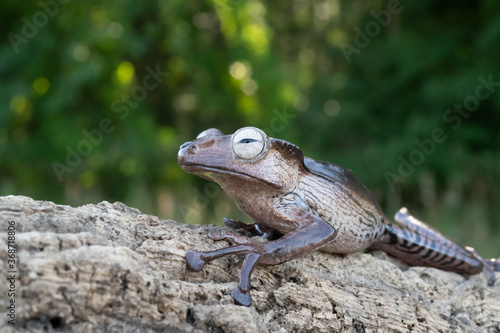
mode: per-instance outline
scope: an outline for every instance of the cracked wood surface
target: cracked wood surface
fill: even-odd
[[[224,227],[204,225],[188,226],[142,213],[121,203],[104,202],[74,208],[20,196],[0,197],[0,265],[2,273],[0,287],[0,332],[17,331],[44,332],[51,331],[74,332],[106,331],[111,332],[489,332],[500,332],[500,281],[493,287],[487,287],[484,274],[468,277],[431,268],[409,267],[380,252],[338,256],[319,252],[275,266],[258,266],[252,276],[253,306],[248,308],[234,305],[230,293],[238,283],[242,257],[229,257],[216,260],[197,273],[186,271],[184,256],[188,249],[207,250],[229,246],[226,241],[214,242],[206,237],[209,230]],[[16,283],[16,326],[9,325],[5,310],[8,302],[6,276],[7,266],[7,221],[16,221],[16,245],[19,271]]]

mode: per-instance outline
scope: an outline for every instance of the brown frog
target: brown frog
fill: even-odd
[[[394,216],[399,225],[392,224],[384,214],[371,193],[350,171],[337,165],[304,157],[302,150],[289,142],[269,137],[260,129],[252,127],[245,127],[228,136],[216,129],[209,129],[199,134],[196,140],[182,144],[178,154],[178,162],[183,170],[216,182],[232,197],[240,209],[256,221],[250,224],[225,218],[223,223],[235,229],[244,229],[262,238],[251,238],[225,231],[208,234],[214,240],[230,239],[236,245],[209,252],[188,251],[186,255],[187,266],[193,271],[200,271],[207,262],[232,254],[245,255],[239,285],[231,293],[237,304],[250,306],[252,302],[250,294],[250,276],[256,264],[275,265],[304,255],[316,250],[332,253],[348,254],[367,249],[382,250],[412,265],[427,266],[465,274],[477,274],[484,269],[489,277],[488,284],[493,285],[496,271],[500,271],[500,262],[494,259],[484,260],[474,249],[461,247],[431,227],[415,218],[404,207]]]

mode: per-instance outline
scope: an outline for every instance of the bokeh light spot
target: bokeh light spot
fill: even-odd
[[[83,188],[88,188],[86,189],[93,187],[96,181],[96,176],[94,172],[88,171],[86,171],[79,175],[79,181]]]
[[[341,108],[339,102],[335,100],[330,100],[326,102],[324,106],[324,111],[328,116],[333,117],[337,116],[339,113]]]
[[[329,4],[325,2],[319,4],[314,7],[314,12],[316,17],[322,20],[328,20],[330,17],[331,12]]]
[[[197,28],[202,29],[208,29],[212,28],[215,23],[215,19],[211,13],[206,13],[202,12],[194,15],[193,19],[193,23]]]
[[[188,93],[186,93],[181,95],[177,98],[177,102],[178,106],[181,110],[187,111],[191,111],[195,109],[197,105],[197,100],[195,95]]]
[[[30,101],[24,96],[20,95],[15,95],[11,98],[10,105],[11,109],[15,112],[17,116],[18,116],[24,120],[28,120],[31,116],[32,110],[32,105]]]
[[[108,19],[106,8],[102,6],[98,5],[92,7],[90,12],[91,16],[95,23],[100,24],[101,24],[107,21]]]
[[[249,70],[247,66],[241,62],[234,62],[234,63],[230,65],[229,71],[232,77],[238,80],[241,80],[249,76]]]
[[[243,93],[249,96],[251,96],[255,95],[258,89],[258,85],[255,81],[251,79],[248,79],[241,82],[241,89]]]
[[[305,49],[299,52],[299,59],[301,63],[307,66],[308,66],[314,63],[315,59],[315,55],[313,50],[311,49]]]
[[[242,28],[242,35],[243,39],[247,41],[250,45],[250,47],[254,53],[258,54],[262,54],[267,53],[269,40],[265,27],[262,24],[250,23]]]
[[[117,68],[115,74],[118,81],[122,84],[126,84],[130,83],[134,75],[135,70],[133,64],[127,61],[123,61]]]
[[[40,96],[44,95],[48,91],[50,87],[50,83],[48,79],[44,77],[38,77],[33,83],[33,88],[37,95],[38,94]]]
[[[344,31],[340,29],[330,29],[326,34],[326,38],[329,43],[334,46],[339,46],[342,42],[346,42],[347,39],[345,31]]]
[[[107,34],[111,37],[117,39],[115,38],[119,38],[122,34],[123,32],[123,28],[121,24],[117,22],[111,22],[107,25],[106,30]]]
[[[90,53],[88,47],[84,45],[80,44],[79,44],[73,48],[73,57],[77,60],[81,62],[85,62],[88,58]]]

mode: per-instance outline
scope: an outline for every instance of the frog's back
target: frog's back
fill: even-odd
[[[357,178],[351,171],[338,165],[305,157],[303,161],[311,176],[305,177],[299,187],[305,200],[318,216],[330,223],[338,232],[338,239],[323,248],[324,252],[341,253],[352,253],[367,248],[380,237],[385,227],[385,216],[373,195]],[[323,188],[319,196],[317,191],[314,198],[307,189],[312,187]]]
[[[304,164],[311,173],[326,178],[332,182],[335,182],[341,184],[353,192],[376,205],[379,210],[381,211],[374,196],[358,179],[350,169],[346,169],[339,165],[313,159],[312,158],[304,157]]]

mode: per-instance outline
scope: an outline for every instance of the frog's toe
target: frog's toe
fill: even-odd
[[[495,284],[496,278],[494,277],[490,277],[488,280],[487,285],[491,287],[492,286]]]
[[[209,232],[208,237],[213,240],[219,240],[228,239],[231,243],[238,244],[248,244],[252,243],[252,239],[247,237],[235,234],[234,233],[222,230],[223,231],[213,231]]]
[[[223,217],[223,223],[227,226],[234,229],[238,229],[243,228],[247,225],[243,223],[243,222],[229,218],[225,217],[224,219]]]
[[[226,238],[227,236],[221,231],[210,231],[208,234],[208,238],[210,238],[212,240],[222,240]]]
[[[497,260],[492,259],[492,264],[493,268],[496,272],[500,272],[500,260],[497,259]]]
[[[187,265],[191,270],[195,271],[199,271],[203,268],[206,263],[206,261],[202,258],[202,254],[200,252],[189,250],[186,254],[186,261]]]
[[[496,259],[492,258],[493,259],[485,260],[485,261],[484,265],[488,266],[493,271],[500,272],[500,259]]]
[[[233,290],[231,294],[236,303],[236,304],[249,307],[252,303],[252,299],[250,294],[247,290],[246,292],[241,291],[239,287],[238,287]]]

